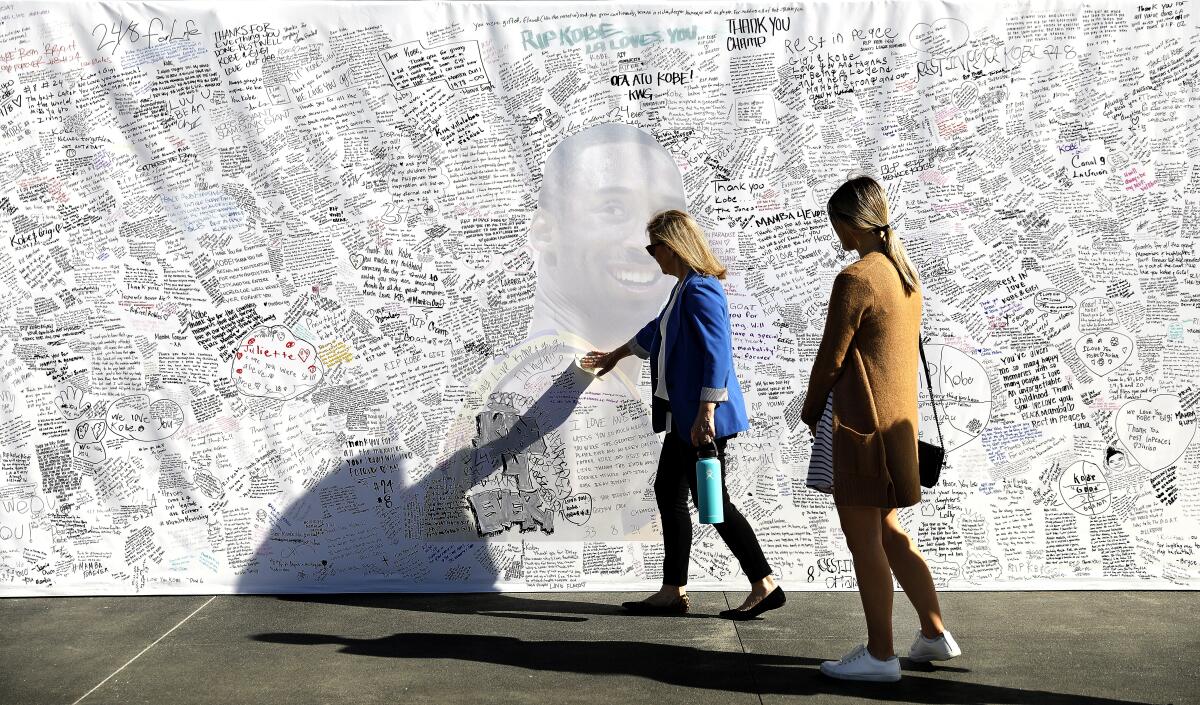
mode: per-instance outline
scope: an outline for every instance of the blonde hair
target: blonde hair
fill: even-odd
[[[884,253],[892,263],[899,274],[906,293],[911,294],[919,288],[920,282],[916,269],[908,257],[900,238],[891,227],[886,192],[880,184],[869,176],[860,176],[847,181],[834,192],[828,202],[828,212],[831,220],[835,220],[859,234],[878,233],[882,240]]]
[[[727,270],[712,252],[702,229],[690,215],[683,211],[673,209],[660,212],[651,218],[646,228],[651,242],[666,245],[692,270],[700,274],[713,276],[723,280],[726,276]]]

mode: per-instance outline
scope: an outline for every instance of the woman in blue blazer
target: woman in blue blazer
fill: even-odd
[[[679,279],[661,313],[625,344],[612,352],[591,351],[581,362],[601,376],[630,354],[651,360],[652,418],[655,432],[666,432],[654,486],[656,500],[663,520],[664,562],[662,589],[644,601],[623,603],[628,611],[641,614],[684,614],[691,606],[686,591],[692,531],[688,494],[696,495],[696,448],[715,442],[721,464],[724,522],[714,525],[752,584],[751,593],[740,607],[721,612],[721,616],[733,619],[750,619],[767,610],[782,606],[785,600],[749,523],[731,502],[725,484],[725,447],[729,439],[750,428],[741,391],[734,371],[728,306],[722,284],[726,270],[712,253],[700,227],[685,211],[669,210],[657,214],[647,226],[650,243],[646,248],[664,273]]]

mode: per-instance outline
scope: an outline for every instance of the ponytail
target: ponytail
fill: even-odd
[[[900,277],[906,293],[911,294],[921,287],[919,278],[915,268],[907,255],[904,245],[888,223],[878,229],[884,245],[884,253],[895,267]]]
[[[891,226],[890,221],[886,193],[881,185],[870,176],[860,176],[846,182],[835,191],[828,201],[828,211],[831,218],[836,219],[858,232],[877,234],[881,237],[884,253],[892,263],[899,275],[906,294],[914,293],[921,285],[915,268],[908,257],[902,242]]]

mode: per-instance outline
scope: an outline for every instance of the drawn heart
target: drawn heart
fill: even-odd
[[[1138,463],[1149,470],[1158,470],[1170,466],[1182,456],[1196,432],[1196,421],[1195,410],[1182,410],[1179,396],[1171,394],[1159,394],[1149,400],[1141,399],[1128,402],[1119,409],[1114,419],[1118,438]]]
[[[352,265],[356,270],[361,267],[365,260],[364,255],[360,254],[352,254],[350,257],[350,261]]]
[[[964,108],[968,107],[977,100],[980,91],[975,83],[967,81],[954,93],[955,103],[960,107]]]
[[[311,354],[308,348],[302,348],[296,353],[302,362],[306,362],[308,358]]]
[[[931,23],[919,23],[914,26],[909,35],[909,43],[918,49],[935,57],[945,57],[965,45],[969,39],[970,33],[969,27],[960,20],[949,18],[944,18]]]
[[[1104,331],[1099,333],[1085,335],[1077,340],[1075,346],[1076,352],[1087,368],[1097,375],[1103,377],[1120,367],[1130,358],[1134,345],[1130,337],[1116,331]]]

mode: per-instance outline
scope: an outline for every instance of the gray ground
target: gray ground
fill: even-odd
[[[621,614],[619,602],[641,596],[622,593],[555,594],[20,598],[0,599],[0,702],[5,705],[135,703],[167,704],[442,703],[688,703],[848,703],[878,701],[925,703],[995,703],[1099,705],[1122,703],[1200,703],[1200,597],[1194,592],[1098,592],[944,593],[942,599],[948,623],[965,655],[938,668],[914,664],[903,659],[917,624],[902,594],[896,595],[896,650],[902,656],[903,678],[899,684],[848,684],[826,679],[817,671],[820,661],[841,656],[865,634],[856,593],[790,593],[787,605],[755,622],[734,623],[712,616],[743,598],[742,593],[693,593],[693,615],[685,618],[634,617]]]

